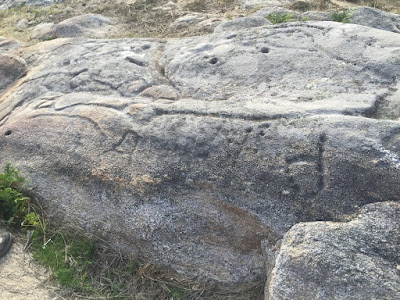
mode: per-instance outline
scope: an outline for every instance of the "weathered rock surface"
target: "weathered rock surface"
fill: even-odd
[[[400,16],[369,7],[359,7],[348,11],[349,17],[349,23],[361,25],[393,32],[400,33]],[[222,24],[236,23],[240,22],[244,24],[252,22],[254,18],[264,18],[271,14],[292,15],[293,20],[328,21],[332,20],[331,12],[307,11],[302,13],[283,8],[269,7],[264,7],[257,11],[250,17],[239,18],[235,20]]]
[[[235,31],[239,29],[249,28],[253,27],[257,27],[265,25],[270,25],[271,23],[264,17],[266,16],[253,16],[249,17],[245,17],[237,18],[233,20],[225,22],[222,23],[217,26],[214,31],[216,33],[221,32],[219,33],[230,31]]]
[[[46,6],[50,5],[54,3],[61,3],[65,1],[66,0],[0,0],[0,9],[7,9],[22,5],[42,6]]]
[[[17,41],[1,36],[0,37],[0,53],[4,54],[4,53],[12,51],[17,49],[23,44]]]
[[[400,16],[398,15],[386,12],[376,9],[368,7],[361,7],[354,10],[353,14],[350,20],[351,23],[362,25],[384,30],[400,33]]]
[[[190,15],[186,15],[175,20],[170,26],[171,29],[179,29],[183,27],[188,27],[188,26],[197,24],[206,19],[208,17],[204,14],[192,14]]]
[[[323,222],[303,223],[295,225],[284,237],[279,255],[269,283],[265,299],[277,300],[282,299],[310,300],[319,299],[348,299],[352,300],[375,299],[398,299],[400,292],[400,203],[386,202],[366,205],[355,219],[346,223]]]
[[[71,222],[110,241],[126,253],[139,255],[150,262],[167,266],[187,277],[236,284],[263,279],[265,272],[261,242],[270,249],[295,223],[320,220],[342,220],[365,204],[389,200],[397,201],[400,193],[400,133],[399,112],[389,114],[389,107],[397,108],[400,67],[400,34],[357,25],[328,22],[306,22],[221,31],[207,36],[171,40],[139,39],[105,40],[70,39],[49,41],[17,52],[27,63],[31,70],[0,103],[0,163],[14,162],[52,213],[60,216],[60,222]]]
[[[87,37],[103,37],[114,28],[110,25],[114,22],[113,21],[101,15],[97,14],[87,14],[67,19],[57,24],[49,23],[43,23],[36,26],[33,30],[31,37],[33,39],[47,40],[57,38]]]
[[[245,8],[264,7],[282,7],[285,5],[289,4],[294,1],[292,0],[240,0],[238,1],[241,6]]]
[[[4,54],[4,55],[0,53],[0,94],[2,93],[16,81],[25,75],[27,71],[27,67],[24,60],[17,56]]]

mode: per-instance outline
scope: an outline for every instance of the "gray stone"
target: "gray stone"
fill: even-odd
[[[168,267],[187,278],[238,285],[263,279],[265,274],[262,246],[271,251],[278,240],[296,223],[320,220],[341,221],[367,203],[398,199],[400,192],[400,125],[397,113],[387,116],[389,103],[396,102],[400,67],[398,56],[400,45],[399,34],[357,25],[328,22],[293,23],[255,27],[182,39],[161,40],[132,39],[110,40],[62,39],[42,43],[19,51],[32,70],[0,104],[0,165],[12,161],[29,180],[29,184],[59,222],[71,223],[114,244],[116,248],[127,254],[140,256],[148,262]]]
[[[390,13],[369,7],[361,7],[354,10],[353,14],[350,20],[352,23],[371,27],[384,30],[400,33],[400,16],[395,14]]]
[[[259,7],[267,7],[271,8],[276,7],[282,7],[287,5],[294,1],[292,0],[239,0],[238,2],[240,6],[245,7],[243,8],[249,9]]]
[[[265,294],[265,299],[272,300],[285,300],[290,299],[303,300],[325,299],[323,300],[338,299],[360,300],[369,299],[398,299],[400,291],[400,203],[385,202],[366,205],[357,217],[348,222],[341,223],[327,222],[301,223],[296,225],[285,234],[280,251]]]
[[[22,43],[18,41],[1,36],[0,37],[0,53],[3,54],[17,49],[21,47]]]
[[[378,29],[400,33],[400,16],[398,15],[386,12],[376,9],[368,7],[361,7],[356,9],[352,9],[348,11],[349,15],[351,16],[349,22],[355,24],[366,26]],[[332,17],[330,12],[325,12],[309,11],[302,13],[279,7],[267,7],[262,8],[253,14],[252,17],[266,17],[270,14],[281,14],[292,15],[294,20],[327,21],[331,21]],[[248,18],[242,18],[245,20]]]
[[[229,31],[235,31],[239,29],[255,27],[271,24],[265,17],[261,16],[253,16],[251,17],[247,17],[237,18],[233,20],[225,22],[222,23],[217,26],[214,31],[216,33],[220,32],[218,33]]]
[[[56,37],[54,31],[54,23],[41,23],[32,28],[32,29],[31,39],[37,39],[48,40]]]
[[[174,30],[176,30],[191,26],[192,26],[205,20],[208,17],[204,14],[197,13],[195,14],[186,15],[177,19],[172,23],[171,23],[169,27]]]
[[[57,38],[87,37],[100,37],[105,35],[111,30],[113,21],[101,15],[95,14],[87,14],[67,19],[57,24],[49,23],[44,23],[40,24],[33,28],[31,38],[34,39],[47,40]]]
[[[7,9],[12,8],[18,6],[28,5],[37,6],[48,6],[54,3],[61,3],[65,1],[66,0],[0,0],[0,10],[3,9]]]
[[[25,61],[19,57],[14,55],[8,54],[0,54],[0,96],[4,92],[10,87],[19,79],[25,75],[27,71],[27,67]]]
[[[316,21],[331,21],[331,17],[330,13],[326,12],[312,11],[307,11],[302,14],[302,18],[308,18],[309,20]]]
[[[205,31],[209,33],[213,32],[218,25],[222,23],[222,18],[214,17],[210,17],[212,18],[209,18],[196,24],[196,28],[197,28],[200,30]]]
[[[29,23],[28,19],[24,18],[20,20],[19,20],[16,25],[19,28],[24,29],[28,27]]]

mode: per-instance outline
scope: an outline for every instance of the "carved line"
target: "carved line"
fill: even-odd
[[[44,117],[61,117],[70,118],[81,119],[86,121],[92,124],[101,134],[103,138],[107,138],[107,136],[100,127],[97,122],[96,122],[90,118],[76,115],[58,114],[54,114],[49,113],[45,114],[40,114],[29,117],[29,119],[34,119]]]

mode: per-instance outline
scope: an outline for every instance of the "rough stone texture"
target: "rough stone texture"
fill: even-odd
[[[376,9],[368,7],[362,7],[355,10],[351,19],[351,23],[362,25],[384,30],[400,33],[400,16],[398,15],[386,12]]]
[[[239,0],[238,2],[240,6],[241,6],[248,9],[250,8],[261,7],[271,7],[269,8],[276,7],[282,7],[294,1],[292,0]]]
[[[203,32],[207,32],[209,33],[213,31],[221,22],[221,18],[212,14],[193,13],[179,17],[172,23],[168,26],[172,30],[184,30],[188,33],[194,30],[199,30]]]
[[[0,95],[16,81],[25,75],[27,71],[27,67],[23,59],[17,56],[5,54],[0,54]]]
[[[230,31],[235,31],[239,29],[255,27],[264,26],[262,25],[272,24],[263,16],[253,16],[251,17],[245,17],[237,18],[233,20],[219,24],[215,29],[214,32],[216,33],[220,33]]]
[[[205,20],[208,17],[204,14],[198,14],[193,14],[187,15],[180,17],[173,22],[169,27],[172,29],[179,29],[185,27],[192,26]]]
[[[66,0],[0,0],[0,9],[7,9],[22,5],[42,6],[46,6],[50,5],[54,3],[61,3],[65,1]]]
[[[400,16],[398,15],[386,12],[376,9],[368,7],[361,7],[356,9],[351,10],[352,17],[350,19],[350,23],[361,25],[393,32],[400,33]],[[262,8],[256,12],[250,17],[241,18],[233,21],[239,22],[239,20],[244,24],[251,22],[251,18],[258,17],[258,18],[265,17],[272,13],[275,14],[291,14],[295,20],[302,20],[306,18],[311,21],[331,21],[331,12],[323,12],[309,11],[302,13],[283,8],[270,7],[268,6]],[[255,26],[260,26],[261,24]]]
[[[284,237],[279,255],[270,280],[265,299],[271,300],[290,299],[303,300],[325,299],[323,300],[338,299],[360,300],[369,299],[398,299],[400,294],[400,204],[392,202],[365,205],[358,217],[347,223],[324,222],[302,223],[295,225]]]
[[[307,11],[302,14],[302,18],[308,18],[309,20],[318,21],[330,21],[331,19],[331,14],[326,12],[312,11]]]
[[[111,24],[113,23],[110,19],[98,14],[87,14],[67,19],[57,24],[49,23],[44,23],[40,24],[33,28],[31,38],[36,39],[45,40],[57,38],[86,37],[104,37],[112,28]]]
[[[60,222],[70,222],[104,238],[126,253],[139,255],[151,263],[167,266],[188,278],[238,284],[262,279],[265,273],[261,244],[270,249],[283,234],[298,222],[322,220],[341,220],[367,203],[398,199],[400,192],[400,124],[395,114],[388,115],[387,107],[398,100],[400,38],[398,34],[357,25],[328,22],[308,22],[256,27],[170,41],[138,39],[110,40],[55,40],[19,51],[32,69],[27,76],[13,87],[14,92],[0,103],[0,163],[14,162],[28,179],[35,192],[42,197],[50,212],[58,215]]]
[[[2,36],[0,36],[0,53],[2,54],[18,49],[21,45],[21,43],[15,40],[10,39]]]

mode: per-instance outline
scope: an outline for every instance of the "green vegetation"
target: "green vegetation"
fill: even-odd
[[[29,198],[24,196],[21,190],[26,180],[20,175],[18,171],[15,167],[11,167],[9,163],[6,165],[4,173],[0,173],[0,217],[5,220],[6,220],[9,225],[14,224],[14,225],[29,224],[36,219],[36,214],[30,211],[31,207],[30,205]],[[25,218],[27,215],[28,219]]]
[[[173,300],[184,300],[186,299],[185,294],[185,290],[181,288],[172,288],[171,291],[171,295]]]
[[[44,248],[41,239],[34,239],[32,246],[33,246],[33,255],[36,260],[51,268],[58,282],[65,286],[71,287],[75,289],[89,291],[94,289],[90,279],[87,275],[89,269],[93,263],[95,256],[96,248],[92,241],[81,237],[78,239],[74,238],[70,235],[60,233],[49,239],[46,246]]]
[[[266,17],[272,24],[276,24],[288,22],[297,21],[293,18],[293,14],[284,14],[272,13],[266,16]]]
[[[23,230],[26,229],[34,229],[33,240],[30,247],[36,260],[51,268],[58,282],[63,285],[79,290],[92,290],[93,287],[87,275],[88,270],[92,263],[96,250],[94,244],[89,240],[82,237],[77,238],[55,230],[47,232],[48,224],[36,211],[37,209],[29,197],[25,196],[23,192],[25,180],[21,175],[16,167],[7,164],[5,168],[4,173],[0,173],[0,208],[1,218],[5,220],[7,225],[15,229]],[[51,234],[51,238],[47,238],[47,234]]]
[[[353,14],[353,10],[352,10],[348,9],[350,10],[337,11],[331,12],[330,17],[331,15],[331,20],[335,22],[349,23],[351,18]]]

